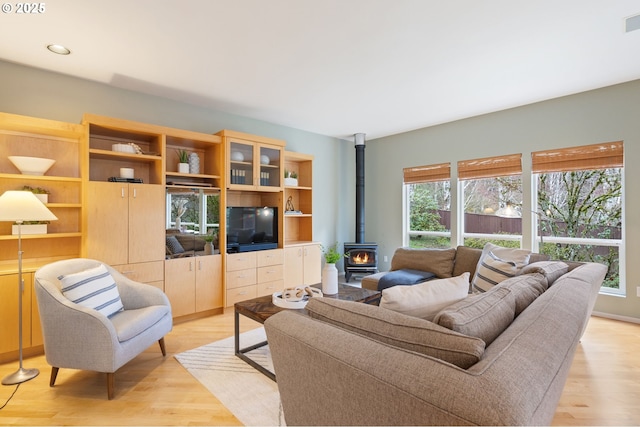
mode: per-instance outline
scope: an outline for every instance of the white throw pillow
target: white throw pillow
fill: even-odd
[[[475,275],[472,282],[474,291],[481,292],[485,292],[502,281],[516,275],[528,263],[531,252],[527,250],[501,247],[490,243],[486,243],[481,256],[477,265]]]
[[[470,273],[466,272],[459,276],[450,278],[433,280],[418,284],[409,286],[404,286],[400,285],[389,288],[383,290],[380,305],[381,307],[408,315],[425,319],[431,321],[435,316],[439,312],[446,307],[458,301],[463,299],[468,295],[469,285],[469,277]]]
[[[115,281],[104,265],[101,264],[97,267],[71,274],[59,276],[58,278],[61,282],[61,288],[63,295],[71,301],[82,306],[94,309],[108,317],[122,310],[123,306]]]

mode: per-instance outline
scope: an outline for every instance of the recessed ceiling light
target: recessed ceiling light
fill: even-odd
[[[47,49],[54,53],[62,55],[68,55],[72,52],[69,49],[64,46],[57,44],[49,44],[51,45],[47,45]]]

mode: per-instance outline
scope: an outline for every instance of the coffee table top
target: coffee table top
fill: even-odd
[[[272,299],[272,295],[268,295],[239,302],[234,305],[235,312],[241,314],[258,322],[263,323],[271,316],[283,310],[293,310],[302,313],[306,311],[303,309],[290,309],[279,307],[273,304]],[[338,293],[333,295],[325,295],[324,297],[329,298],[366,303],[373,303],[381,297],[381,292],[342,284],[338,284]],[[312,287],[321,288],[321,284],[317,284]]]

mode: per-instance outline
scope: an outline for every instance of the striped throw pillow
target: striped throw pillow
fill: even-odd
[[[104,265],[101,264],[97,267],[76,273],[64,275],[58,277],[62,284],[61,289],[64,296],[74,303],[86,307],[94,309],[106,316],[109,317],[124,309],[115,281]]]
[[[486,256],[482,258],[477,268],[475,278],[473,285],[475,290],[481,292],[485,292],[504,280],[515,276],[518,270],[515,262],[499,259],[493,252],[489,252]]]

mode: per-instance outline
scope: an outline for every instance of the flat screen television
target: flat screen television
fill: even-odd
[[[228,253],[275,249],[278,245],[278,211],[277,207],[227,207],[226,217],[227,223],[227,251]]]

